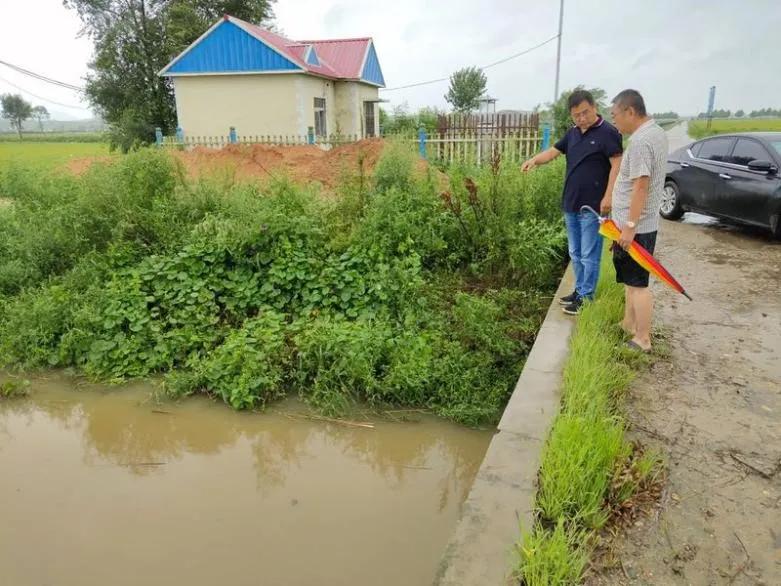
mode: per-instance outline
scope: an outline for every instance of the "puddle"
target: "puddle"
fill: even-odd
[[[492,434],[468,429],[417,413],[417,423],[374,420],[372,429],[307,420],[299,402],[283,402],[267,413],[236,413],[203,397],[162,406],[150,401],[151,385],[139,384],[105,391],[58,375],[32,381],[29,398],[0,402],[0,584],[70,586],[160,584],[215,585],[430,584]]]

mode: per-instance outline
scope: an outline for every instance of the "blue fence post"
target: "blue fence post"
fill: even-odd
[[[551,131],[551,124],[547,122],[543,124],[543,135],[542,150],[546,150],[550,147]]]
[[[182,143],[184,140],[183,131],[181,127],[177,127],[176,130],[176,139],[178,143]]]
[[[422,158],[425,159],[427,158],[426,149],[426,144],[427,134],[425,128],[420,127],[418,131],[419,147],[419,153]]]
[[[229,141],[231,144],[235,144],[238,142],[237,139],[237,135],[235,127],[231,126],[229,130]]]
[[[162,146],[163,142],[163,137],[162,130],[160,127],[156,127],[155,130],[155,139],[157,147]]]
[[[315,143],[315,139],[314,128],[311,126],[308,127],[307,138],[307,143],[309,144],[313,144]]]

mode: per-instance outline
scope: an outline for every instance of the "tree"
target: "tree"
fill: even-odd
[[[476,109],[479,105],[479,100],[485,94],[487,80],[483,71],[475,67],[468,67],[457,71],[451,75],[448,93],[444,96],[446,101],[451,104],[454,110],[461,113],[466,113]]]
[[[208,27],[225,14],[255,23],[264,23],[273,16],[271,6],[274,0],[63,0],[66,7],[76,11],[83,24],[82,33],[93,39],[95,59],[90,63],[91,72],[86,81],[86,96],[110,127],[113,146],[126,150],[138,144],[151,142],[154,138],[154,127],[161,127],[165,133],[172,133],[177,125],[172,81],[158,76],[158,71],[206,31]]]
[[[31,117],[37,120],[39,124],[40,131],[43,132],[43,120],[47,120],[51,117],[48,111],[44,106],[40,105],[32,108]]]
[[[29,119],[32,114],[32,105],[24,99],[21,95],[15,94],[5,94],[0,97],[0,104],[2,108],[0,115],[1,117],[10,121],[12,127],[17,130],[20,141],[22,138],[22,126],[25,120]]]
[[[745,112],[741,109],[740,109],[736,111],[734,115],[738,118],[741,118],[745,116]]]
[[[554,136],[557,140],[562,137],[573,124],[568,103],[569,98],[574,91],[587,89],[583,85],[579,85],[574,88],[563,92],[555,104],[548,104],[548,108],[543,114],[545,118],[552,122],[554,131]],[[605,116],[608,110],[607,105],[607,95],[604,89],[598,88],[591,88],[587,90],[593,95],[599,113]]]

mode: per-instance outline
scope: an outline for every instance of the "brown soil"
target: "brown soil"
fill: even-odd
[[[781,425],[781,298],[777,292],[781,277],[781,243],[772,241],[764,232],[724,226],[690,214],[684,223],[663,222],[657,255],[694,297],[694,303],[657,286],[657,319],[672,350],[669,360],[660,360],[632,385],[628,410],[633,437],[665,454],[669,478],[657,507],[610,542],[596,572],[588,578],[587,585],[781,585]]]
[[[375,138],[347,144],[327,150],[313,145],[280,146],[264,145],[228,145],[221,149],[198,147],[188,151],[171,151],[177,160],[181,161],[190,177],[199,178],[206,176],[226,176],[240,181],[253,180],[265,180],[287,177],[298,183],[318,182],[326,191],[333,191],[346,174],[355,176],[359,171],[360,160],[363,159],[365,174],[371,175],[384,148],[383,139]],[[85,172],[98,158],[83,158],[70,161],[67,166],[68,171],[78,174]],[[427,164],[421,160],[417,163],[417,172],[424,172]]]

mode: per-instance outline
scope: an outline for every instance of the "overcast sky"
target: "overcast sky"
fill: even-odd
[[[768,106],[781,108],[781,5],[778,0],[645,0],[565,0],[562,52],[561,89],[581,84],[603,87],[611,96],[628,86],[641,90],[651,111],[675,110],[685,115],[705,110],[709,85],[717,85],[716,108],[749,110]],[[388,88],[444,77],[463,66],[485,65],[522,51],[557,34],[559,0],[485,0],[481,2],[457,0],[397,0],[377,4],[362,0],[278,0],[275,9],[277,26],[292,39],[373,36]],[[76,37],[80,26],[76,14],[63,8],[61,0],[4,0],[0,28],[0,59],[68,83],[81,84],[91,53],[90,40]],[[498,109],[529,109],[553,97],[556,48],[555,40],[540,49],[487,70],[489,94],[498,99]],[[34,103],[42,103],[59,118],[82,118],[91,114],[78,94],[25,77],[0,65],[0,93],[19,91]],[[413,109],[423,106],[445,107],[446,81],[404,90],[380,92],[390,107],[405,102]]]

